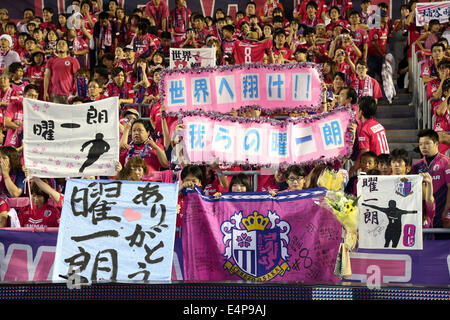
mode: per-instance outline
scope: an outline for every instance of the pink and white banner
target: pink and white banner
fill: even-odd
[[[216,52],[215,48],[170,48],[170,54],[169,65],[170,69],[198,68],[199,67],[214,67],[216,64]]]
[[[445,24],[449,21],[450,11],[450,1],[439,1],[441,2],[425,3],[416,3],[416,26],[423,26],[429,23],[430,20],[437,19],[441,24]]]
[[[212,68],[205,68],[174,70],[165,70],[161,76],[160,89],[167,112],[172,115],[177,114],[181,111],[186,112],[197,110],[202,110],[202,112],[225,113],[245,107],[252,107],[256,106],[268,112],[302,109],[316,110],[321,107],[322,97],[322,79],[320,66],[313,63],[301,63],[297,64],[272,65],[262,64],[222,66]]]
[[[205,163],[215,158],[218,163],[241,164],[247,163],[257,165],[280,164],[287,163],[308,164],[318,161],[330,161],[339,160],[351,153],[352,147],[352,134],[348,129],[354,122],[354,112],[349,108],[344,108],[329,112],[312,116],[308,119],[279,121],[275,120],[257,121],[250,122],[244,118],[232,117],[217,118],[202,116],[184,116],[183,121],[184,127],[183,140],[187,162],[194,163]]]
[[[203,195],[199,189],[184,189],[185,194],[182,233],[184,264],[184,280],[209,281],[232,281],[241,280],[261,282],[279,281],[333,282],[341,280],[333,274],[341,238],[341,225],[330,211],[317,204],[323,199],[326,189],[318,188],[306,190],[281,193],[274,197],[265,192],[257,193],[234,193],[224,194],[218,199]]]

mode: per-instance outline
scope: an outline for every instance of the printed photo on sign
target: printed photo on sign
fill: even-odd
[[[360,217],[359,224],[359,247],[378,249],[384,248],[397,249],[409,249],[422,250],[423,246],[422,231],[422,177],[418,175],[396,176],[363,176],[358,176],[357,193],[360,197],[359,204]]]

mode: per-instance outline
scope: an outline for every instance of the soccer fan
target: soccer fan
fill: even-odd
[[[306,8],[306,14],[300,22],[300,23],[305,25],[311,28],[315,28],[319,23],[324,23],[324,22],[320,16],[318,16],[318,6],[316,2],[312,0],[307,3]]]
[[[157,27],[159,30],[166,31],[168,26],[168,20],[170,15],[168,6],[165,0],[149,0],[145,6],[144,16],[149,19],[152,25]]]
[[[450,227],[450,217],[449,213],[450,205],[450,197],[449,199],[448,194],[450,179],[450,161],[448,157],[440,153],[439,152],[439,136],[437,132],[431,129],[426,129],[419,131],[418,136],[420,153],[422,154],[423,158],[412,165],[411,174],[417,174],[427,172],[432,176],[433,194],[436,205],[436,213],[432,223],[434,228]],[[439,235],[435,235],[437,239]]]
[[[368,69],[367,65],[363,60],[359,60],[356,65],[356,77],[352,81],[350,86],[356,90],[359,100],[363,97],[367,96],[374,97],[376,104],[383,96],[380,86],[377,80],[368,75]]]
[[[18,53],[12,49],[13,45],[13,42],[11,36],[6,34],[2,34],[0,37],[0,72],[8,72],[8,68],[11,63],[15,62],[19,62],[21,61]]]
[[[272,40],[267,40],[263,42],[257,42],[257,34],[254,32],[248,32],[245,39],[241,40],[235,41],[233,46],[232,55],[235,61],[235,64],[254,63],[258,62],[262,63],[264,60],[264,54],[266,53],[270,56],[273,62]]]
[[[45,72],[44,85],[44,91],[43,98],[44,100],[58,103],[68,103],[68,96],[73,93],[75,85],[74,81],[76,73],[80,67],[78,60],[68,55],[68,44],[66,40],[60,39],[57,44],[57,53],[58,55],[50,59],[47,63],[47,68]]]
[[[390,27],[388,23],[389,19],[387,12],[384,10],[380,10],[380,28],[376,29],[376,28],[370,30],[369,35],[368,55],[368,59],[369,75],[374,78],[378,76],[380,80],[381,78],[382,64],[387,52],[387,45],[388,39],[390,32]]]
[[[120,156],[120,161],[123,167],[125,166],[129,159],[138,156],[144,159],[149,169],[149,172],[158,171],[162,168],[168,168],[169,164],[163,146],[154,141],[151,135],[151,126],[149,122],[139,118],[132,123],[128,122],[124,127],[122,138],[120,142],[121,146],[128,146],[127,148],[122,148]],[[128,144],[128,136],[131,129],[131,134],[132,140],[129,145]]]
[[[434,78],[438,78],[438,66],[441,61],[446,60],[445,55],[446,47],[441,43],[434,43],[431,47],[431,58],[427,59],[424,63],[422,67],[421,74],[422,79],[425,84],[429,82]]]
[[[49,198],[48,194],[39,188],[39,186],[35,183],[31,183],[31,199],[32,203],[20,209],[18,215],[20,222],[21,227],[59,227],[60,214],[60,210],[52,205],[48,202]],[[43,184],[48,182],[44,179],[42,179]]]
[[[6,146],[12,146],[18,149],[22,149],[23,125],[23,99],[17,99],[11,101],[6,109],[4,121],[4,125],[7,130],[7,132],[4,144]],[[36,85],[28,84],[24,89],[23,93],[23,97],[37,100],[39,96],[39,89]]]
[[[186,7],[186,0],[176,0],[175,3],[176,7],[170,12],[169,23],[172,30],[173,35],[173,39],[175,43],[180,43],[185,35],[187,29],[192,27],[190,20],[192,13],[190,9]]]

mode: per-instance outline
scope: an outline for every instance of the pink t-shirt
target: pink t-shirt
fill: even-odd
[[[153,18],[158,29],[161,29],[162,24],[162,20],[165,18],[169,18],[170,13],[167,5],[165,1],[161,0],[159,6],[156,7],[152,0],[146,4],[145,9],[145,15],[150,18]]]
[[[14,101],[9,104],[6,110],[5,117],[11,118],[11,121],[19,121],[23,122],[23,105],[22,101]],[[21,138],[23,130],[23,126],[22,126],[14,130],[12,129],[8,129],[4,145],[7,146],[20,147],[22,143],[22,138]]]
[[[390,153],[384,127],[374,119],[368,119],[358,127],[358,134],[357,132],[359,147],[360,150],[365,149],[372,151],[378,155],[383,153],[388,154]]]
[[[376,99],[381,99],[382,97],[382,92],[379,84],[377,80],[367,75],[363,80],[362,80],[357,77],[351,82],[351,87],[354,88],[357,93],[358,97],[359,98],[365,96],[370,96]]]
[[[49,85],[49,94],[55,94],[68,95],[74,92],[75,88],[74,83],[74,77],[75,73],[79,70],[80,66],[78,60],[69,56],[65,58],[55,57],[50,59],[47,63],[47,67],[51,72],[51,77]]]

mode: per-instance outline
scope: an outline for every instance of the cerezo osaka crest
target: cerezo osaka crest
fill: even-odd
[[[277,276],[283,277],[285,272],[290,270],[288,263],[289,253],[288,255],[289,233],[291,228],[288,222],[281,220],[277,213],[269,210],[267,217],[264,216],[255,211],[244,219],[242,215],[242,211],[234,213],[228,221],[224,221],[221,225],[221,229],[223,236],[223,242],[225,246],[225,251],[224,255],[226,259],[224,266],[231,274],[235,274],[244,280],[265,282],[270,280]]]
[[[396,181],[396,189],[395,193],[403,197],[406,197],[412,194],[413,194],[413,186],[411,180],[405,177],[402,177]]]

